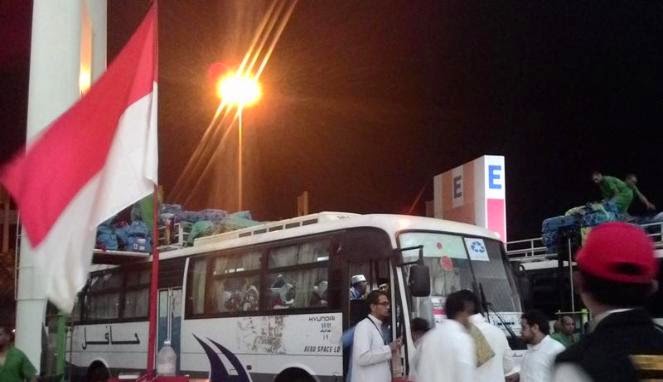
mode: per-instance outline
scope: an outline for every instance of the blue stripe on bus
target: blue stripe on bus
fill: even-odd
[[[192,336],[199,342],[206,354],[210,363],[210,382],[252,382],[251,378],[246,372],[244,367],[240,360],[229,350],[216,342],[208,338],[207,339],[215,345],[234,367],[238,375],[230,375],[223,363],[214,350],[207,344],[195,335]]]

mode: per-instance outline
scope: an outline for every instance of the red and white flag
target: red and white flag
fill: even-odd
[[[37,264],[43,268],[46,297],[64,311],[71,312],[78,291],[84,286],[89,272],[96,236],[96,226],[129,205],[153,192],[158,172],[157,119],[157,7],[152,6],[145,19],[108,69],[81,99],[40,133],[34,140],[28,143],[26,151],[12,160],[0,173],[0,180],[17,202],[24,230],[35,253]]]

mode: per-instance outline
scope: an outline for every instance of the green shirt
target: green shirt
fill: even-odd
[[[626,213],[634,197],[634,190],[623,181],[615,177],[609,176],[603,176],[599,185],[603,198],[613,200],[618,208],[619,212]]]
[[[550,337],[556,340],[568,348],[570,346],[574,344],[578,341],[576,335],[567,336],[560,332],[556,332],[552,334],[551,333]]]
[[[7,352],[4,365],[0,365],[0,381],[5,382],[23,382],[31,379],[36,375],[36,370],[24,353],[14,347],[10,347]]]

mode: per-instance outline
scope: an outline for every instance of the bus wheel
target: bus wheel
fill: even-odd
[[[94,362],[88,370],[87,377],[87,382],[107,382],[110,377],[110,374],[106,367],[100,362]]]
[[[315,380],[305,371],[301,369],[295,368],[291,368],[285,370],[276,378],[274,382],[315,382]]]

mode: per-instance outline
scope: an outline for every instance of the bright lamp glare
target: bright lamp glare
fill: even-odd
[[[239,107],[244,107],[249,106],[257,102],[261,96],[261,91],[260,86],[255,78],[234,74],[230,74],[219,81],[217,85],[217,95],[227,104]]]
[[[86,67],[82,67],[79,74],[79,90],[81,94],[82,94],[86,93],[89,89],[91,85],[91,74],[90,69]]]

